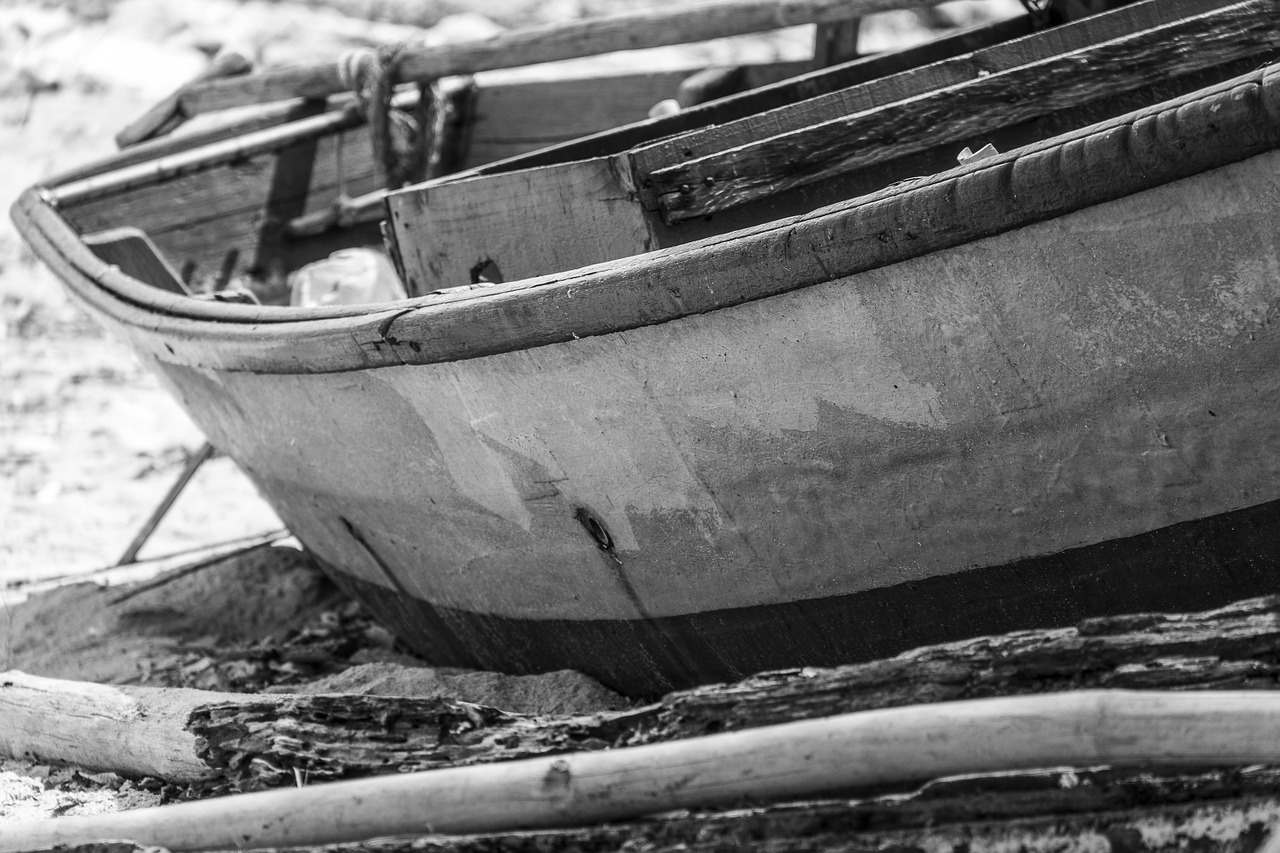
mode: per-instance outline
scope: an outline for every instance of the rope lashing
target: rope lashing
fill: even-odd
[[[363,48],[345,51],[338,60],[338,72],[341,83],[355,94],[358,107],[368,123],[380,181],[385,188],[392,190],[425,179],[427,163],[430,154],[433,119],[430,114],[433,100],[431,83],[420,83],[418,105],[412,116],[391,106],[397,78],[398,65],[409,44],[403,43],[373,49]]]

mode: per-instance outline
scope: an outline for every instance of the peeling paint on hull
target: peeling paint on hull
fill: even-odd
[[[1196,178],[943,252],[729,309],[620,333],[458,362],[309,377],[222,373],[157,364],[218,443],[239,459],[303,541],[426,652],[464,648],[451,662],[520,670],[570,666],[646,691],[800,663],[838,663],[977,632],[1069,622],[1092,613],[1153,607],[1197,608],[1276,589],[1262,534],[1280,496],[1280,429],[1271,412],[1280,399],[1277,241],[1266,215],[1280,200],[1280,155],[1270,154]],[[603,550],[578,516],[584,508],[607,530],[611,548]],[[1202,521],[1211,533],[1153,534]],[[1235,532],[1237,510],[1251,520],[1246,533]]]
[[[29,227],[26,235],[95,315],[134,346],[220,448],[241,465],[309,549],[423,653],[441,661],[519,671],[579,667],[630,693],[644,693],[781,666],[839,663],[969,634],[1070,622],[1091,614],[1150,609],[1200,609],[1276,589],[1280,493],[1280,232],[1280,70],[1273,67],[1177,102],[800,218],[623,262],[502,286],[479,296],[444,297],[327,316],[201,305],[145,291]],[[54,217],[28,197],[21,215]],[[995,207],[976,238],[964,229]]]

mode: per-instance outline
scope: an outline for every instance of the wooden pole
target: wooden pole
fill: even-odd
[[[135,562],[140,551],[191,479],[199,468],[215,454],[216,450],[207,440],[186,462],[178,477],[128,546],[116,564],[118,568]]]
[[[1280,761],[1280,692],[1078,692],[1040,696],[984,699],[850,714],[702,737],[680,742],[336,783],[118,813],[9,824],[0,838],[0,853],[13,853],[112,838],[125,838],[178,851],[254,849],[357,841],[379,836],[431,833],[459,834],[584,825],[674,810],[797,798],[954,775],[1073,765],[1215,767]]]
[[[27,757],[72,763],[84,768],[257,790],[294,784],[295,769],[316,782],[504,761],[625,744],[642,745],[852,712],[992,696],[1011,696],[1090,688],[1255,690],[1274,688],[1280,673],[1273,651],[1280,642],[1280,598],[1262,598],[1202,614],[1142,615],[1089,620],[1076,628],[1029,631],[922,648],[894,658],[834,668],[771,673],[730,684],[709,685],[670,694],[654,705],[617,712],[537,718],[452,700],[351,695],[221,694],[172,688],[95,685],[0,672],[0,757]],[[181,750],[150,751],[147,743],[180,743]],[[145,719],[151,729],[133,730],[137,719]]]
[[[888,10],[919,7],[919,0],[712,0],[703,3],[673,6],[594,19],[539,26],[500,33],[485,39],[433,47],[409,46],[399,57],[398,82],[419,82],[489,70],[524,66],[613,52],[688,43],[812,23],[833,23]],[[345,90],[336,61],[285,68],[261,74],[193,84],[179,97],[183,114],[190,115],[296,97],[318,98]]]

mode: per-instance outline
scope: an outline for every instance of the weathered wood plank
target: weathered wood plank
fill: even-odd
[[[815,29],[813,66],[817,68],[853,61],[858,57],[858,44],[862,20],[856,17],[855,19],[818,25]]]
[[[0,852],[17,853],[57,843],[85,843],[108,838],[127,838],[180,850],[221,850],[349,842],[424,831],[454,834],[579,826],[691,808],[722,808],[745,803],[781,802],[843,791],[863,791],[962,774],[1090,766],[1211,768],[1280,763],[1280,747],[1273,735],[1280,718],[1280,692],[1075,691],[1051,696],[1001,697],[847,714],[693,738],[678,742],[522,760],[484,767],[464,767],[272,791],[95,816],[10,824],[0,839]]]
[[[656,246],[669,246],[683,244],[815,210],[841,201],[874,193],[886,187],[954,169],[958,164],[956,153],[962,143],[950,142],[899,157],[879,161],[820,181],[786,189],[708,217],[682,220],[670,224],[658,216],[649,216]],[[1165,80],[1006,127],[995,127],[962,142],[978,149],[988,142],[1000,151],[1009,151],[1161,103],[1249,72],[1256,64],[1256,59],[1248,58],[1196,72],[1169,77]]]
[[[151,179],[140,178],[121,192],[67,198],[59,208],[80,233],[104,231],[125,223],[147,232],[165,255],[197,283],[231,275],[270,276],[345,245],[341,236],[337,242],[286,240],[282,233],[287,222],[296,216],[324,211],[342,195],[353,197],[379,189],[367,130],[344,116],[332,113],[323,119],[328,134],[317,139],[303,139],[240,158],[216,158],[206,169],[199,166],[200,151],[165,142],[190,160],[192,166],[173,170],[176,176],[162,181],[159,169]],[[645,114],[653,102],[673,95],[688,71],[672,71],[563,80],[497,83],[479,88],[475,96],[477,110],[462,142],[468,164],[541,145],[561,133],[573,135],[598,130]],[[793,62],[755,66],[750,73],[764,79],[794,70]],[[346,243],[378,241],[375,227],[344,235]],[[220,132],[203,139],[210,145],[229,137]],[[127,168],[134,161],[121,158],[117,166]],[[294,106],[285,115],[294,116],[304,108]]]
[[[447,183],[436,187],[429,184],[412,193],[399,196],[400,202],[391,207],[391,217],[410,296],[478,282],[485,268],[487,281],[517,280],[546,270],[578,267],[587,259],[625,257],[649,250],[651,245],[645,213],[631,201],[631,191],[611,160],[600,159]],[[485,192],[469,192],[470,187],[483,180]]]
[[[125,226],[85,237],[85,244],[102,260],[117,267],[127,275],[153,286],[175,293],[184,295],[189,293],[178,274],[159,253],[154,245],[143,231],[135,227]]]
[[[698,69],[685,68],[631,75],[581,77],[562,80],[531,81],[486,85],[481,81],[476,92],[467,143],[468,151],[463,167],[470,168],[646,119],[650,108],[661,100],[675,97],[683,81]],[[804,71],[807,63],[795,62],[749,64],[742,69],[742,87],[752,88],[789,78]]]
[[[636,712],[540,722],[473,706],[368,697],[226,697],[196,710],[190,730],[209,743],[211,762],[268,785],[293,784],[292,767],[307,768],[311,782],[332,779],[345,760],[383,772],[659,740],[845,711],[968,697],[1044,692],[1083,687],[1203,687],[1272,689],[1277,673],[1275,650],[1280,642],[1280,597],[1251,600],[1206,613],[1178,615],[1143,614],[1088,620],[1076,628],[1011,634],[922,649],[888,660],[830,670],[814,669],[767,674],[740,683],[683,691]],[[673,815],[627,823],[523,834],[373,843],[341,849],[362,851],[612,849],[626,842],[664,848],[680,844],[786,839],[810,849],[879,849],[886,844],[947,843],[939,849],[979,849],[998,841],[1129,837],[1123,828],[1177,825],[1154,849],[1178,849],[1168,839],[1211,839],[1216,849],[1252,850],[1264,833],[1257,800],[1274,799],[1280,788],[1280,771],[1256,767],[1187,774],[1116,769],[1062,770],[938,781],[908,796],[798,803],[757,809]],[[1215,834],[1213,814],[1228,815],[1241,835]]]
[[[867,110],[649,172],[640,183],[650,182],[666,221],[673,222],[711,214],[790,188],[816,182],[879,160],[901,156],[946,142],[979,136],[996,126],[1018,123],[1119,92],[1130,91],[1166,78],[1171,68],[1184,71],[1201,69],[1255,55],[1261,59],[1275,53],[1280,25],[1275,2],[1249,2],[979,78],[915,98]]]
[[[435,246],[464,245],[465,264],[475,264],[480,245],[502,245],[507,279],[546,274],[624,257],[616,253],[638,245],[659,248],[803,210],[763,210],[754,221],[739,216],[724,223],[701,224],[688,236],[666,226],[730,209],[804,186],[845,189],[835,181],[858,169],[1087,104],[1167,80],[1172,66],[1180,74],[1274,51],[1280,25],[1274,0],[1258,0],[1183,20],[1180,15],[1216,6],[1211,0],[1184,0],[1175,8],[1150,2],[860,86],[729,125],[678,136],[618,156],[630,165],[621,168],[603,157],[555,167],[555,174],[576,187],[591,216],[568,221],[561,232],[551,220],[539,231],[529,209],[507,202],[522,172],[500,173],[460,182],[445,181],[392,194],[388,200],[396,228],[415,194],[431,193],[432,204],[445,211],[509,210],[508,216],[433,218],[430,228],[397,235],[397,244],[410,250],[419,234],[430,234]],[[427,291],[466,283],[457,264],[437,263],[412,273]],[[631,179],[603,184],[593,176],[630,171]],[[743,136],[778,133],[741,146]],[[885,185],[868,179],[858,189],[870,191]],[[531,239],[512,242],[510,234],[523,232]],[[546,242],[560,242],[559,252],[543,249]],[[661,210],[661,216],[638,213],[637,208]],[[640,235],[633,241],[616,239],[626,233]]]
[[[13,207],[12,214],[22,233],[86,304],[140,351],[163,360],[205,368],[270,373],[312,373],[389,365],[431,363],[477,357],[629,329],[740,304],[902,261],[1182,179],[1269,151],[1277,145],[1276,100],[1280,85],[1275,67],[1268,67],[1213,87],[987,161],[974,168],[939,175],[807,216],[778,222],[691,249],[672,249],[646,263],[619,262],[594,271],[506,285],[482,298],[457,293],[402,311],[389,329],[382,326],[392,312],[370,313],[363,307],[287,313],[266,309],[161,300],[144,288],[100,268],[40,192],[30,190]],[[929,230],[902,240],[903,222],[933,222]],[[1241,165],[1243,169],[1266,168],[1265,156]]]
[[[805,128],[840,117],[864,111],[1097,44],[1220,9],[1223,4],[1214,0],[1176,0],[1165,2],[1146,1],[998,44],[977,46],[971,51],[872,79],[855,81],[840,89],[815,92],[802,102],[758,111],[733,122],[636,147],[633,152],[637,174],[645,174],[664,167],[761,141],[765,138]]]
[[[161,183],[147,184],[115,195],[62,206],[63,215],[81,233],[93,233],[127,223],[146,231],[170,262],[184,271],[187,281],[204,282],[228,274],[265,273],[253,268],[264,242],[277,241],[289,217],[325,208],[343,192],[356,195],[378,187],[368,135],[359,128],[315,141],[296,142],[275,153],[260,154],[246,160],[191,172]],[[310,166],[300,181],[272,182],[278,171]]]
[[[457,701],[368,696],[310,696],[213,694],[190,690],[86,685],[7,673],[0,681],[0,747],[6,755],[76,763],[84,767],[248,790],[293,785],[296,769],[317,782],[660,742],[850,712],[1000,695],[1013,696],[1087,688],[1267,690],[1280,675],[1274,652],[1280,645],[1280,596],[1240,602],[1215,611],[1187,614],[1142,614],[1088,620],[1073,628],[1022,632],[922,648],[894,658],[835,668],[768,673],[739,682],[671,693],[658,702],[631,711],[539,719]],[[53,733],[46,722],[55,713],[65,722]]]
[[[478,175],[561,163],[620,153],[630,147],[645,144],[664,137],[716,124],[720,124],[848,87],[854,85],[1030,34],[1033,30],[1029,16],[1021,15],[1007,20],[969,29],[911,48],[870,56],[824,70],[803,75],[669,115],[640,122],[498,162],[476,170]]]
[[[209,702],[190,718],[189,728],[206,746],[200,753],[213,774],[247,790],[293,784],[293,768],[306,768],[316,781],[469,764],[670,740],[855,711],[999,695],[1022,695],[1082,688],[1271,690],[1280,671],[1273,654],[1280,643],[1280,598],[1270,596],[1199,614],[1147,614],[1089,620],[1074,628],[1023,632],[923,648],[894,658],[836,668],[769,673],[732,684],[707,686],[669,694],[661,702],[628,712],[539,720],[458,703],[408,704],[391,725],[382,747],[363,732],[396,711],[398,700],[374,697],[291,698],[284,712],[274,699]]]
[[[488,70],[517,67],[612,52],[687,43],[805,24],[844,20],[876,12],[919,5],[919,0],[711,0],[688,6],[639,11],[602,18],[542,26],[502,33],[477,41],[427,47],[411,46],[402,55],[397,76],[401,82],[430,80]],[[212,81],[189,89],[180,102],[190,116],[220,109],[296,97],[322,97],[345,90],[336,62],[327,62],[250,76],[238,81]]]

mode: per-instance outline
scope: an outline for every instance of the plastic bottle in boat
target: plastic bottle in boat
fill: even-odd
[[[296,306],[344,305],[385,302],[406,298],[406,292],[389,259],[378,250],[362,248],[349,248],[336,251],[327,258],[301,267],[290,276],[290,304]]]

